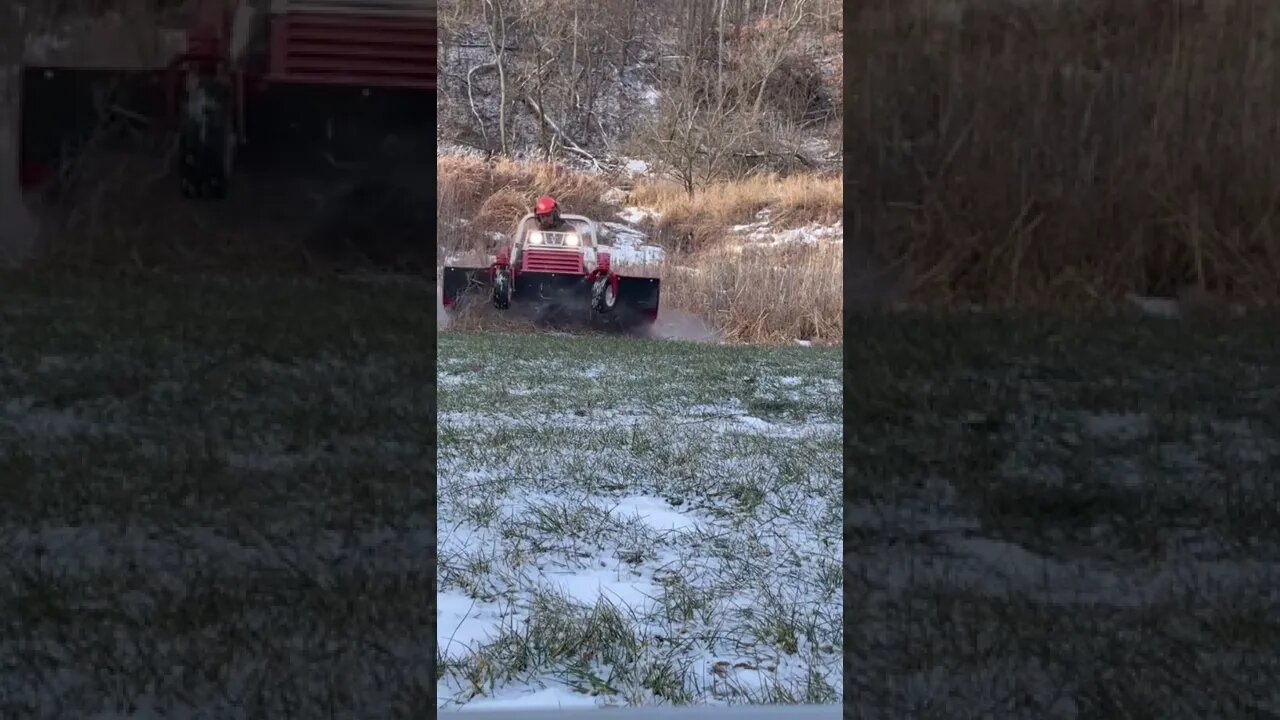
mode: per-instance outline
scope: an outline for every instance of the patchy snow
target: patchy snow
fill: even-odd
[[[605,241],[613,248],[611,255],[613,262],[620,266],[650,265],[661,265],[666,254],[663,248],[645,242],[648,238],[647,234],[629,225],[619,223],[605,222],[600,224],[607,234]]]
[[[426,369],[416,351],[400,349],[403,329],[380,323],[418,302],[425,286],[351,285],[346,281],[153,275],[128,290],[87,277],[46,283],[6,277],[0,320],[0,452],[5,478],[0,534],[0,601],[23,630],[0,641],[0,716],[23,718],[321,716],[393,717],[410,713],[407,688],[427,688],[434,643],[423,632],[432,620],[423,594],[433,590],[434,513],[427,490],[407,481],[426,473],[435,406],[415,385]],[[159,322],[154,310],[162,305],[174,322]]]
[[[698,409],[687,419],[683,419],[677,424],[695,428],[700,432],[709,432],[719,435],[735,435],[798,439],[829,439],[840,434],[842,423],[811,420],[797,424],[778,425],[751,415],[739,406],[729,403],[724,405]],[[536,422],[545,429],[571,431],[585,427],[583,423],[592,420],[607,424],[612,427],[645,430],[656,421],[651,413],[638,409],[594,413],[588,416],[578,413],[543,413]],[[524,418],[495,417],[485,412],[460,412],[442,411],[439,415],[440,423],[459,428],[527,429],[530,422]]]
[[[798,246],[813,246],[830,243],[838,244],[843,242],[843,225],[842,220],[830,225],[811,223],[800,227],[775,230],[773,218],[766,217],[753,223],[732,226],[729,230],[730,236],[743,240],[743,247],[770,247],[774,248]]]
[[[470,146],[444,140],[437,140],[437,157],[459,157],[484,158],[485,154],[481,149]]]
[[[440,590],[436,593],[437,615],[437,652],[444,657],[467,654],[470,648],[488,642],[493,638],[501,616],[488,605],[482,604],[460,592]]]
[[[661,530],[676,530],[696,527],[697,521],[687,513],[675,510],[670,504],[661,498],[645,497],[626,497],[616,502],[610,511],[614,516],[622,518],[638,518],[648,526]]]
[[[639,225],[647,221],[657,222],[662,216],[660,212],[650,209],[633,206],[628,206],[619,211],[618,216],[626,222],[632,225]]]
[[[511,710],[529,711],[534,710],[558,710],[590,708],[599,707],[593,698],[583,696],[563,688],[553,687],[530,691],[526,694],[478,700],[460,709],[461,713],[480,711]]]
[[[624,354],[667,344],[639,343],[614,355],[552,352],[488,369],[460,351],[463,341],[448,337],[440,355],[438,522],[440,644],[445,660],[437,689],[441,710],[667,704],[674,695],[696,704],[736,702],[838,702],[842,691],[840,653],[841,469],[840,364],[835,354],[760,363],[680,361]],[[491,408],[476,403],[499,386],[533,389]],[[706,380],[732,383],[731,397],[706,395]]]
[[[649,171],[649,167],[648,163],[642,160],[635,159],[631,159],[626,161],[624,166],[627,171],[634,175],[639,175],[647,173]]]
[[[1256,349],[1256,340],[1213,329],[1198,337],[1152,319],[1139,332],[1100,321],[1051,339],[1014,342],[994,364],[983,354],[967,366],[913,357],[924,370],[894,370],[902,389],[914,388],[937,401],[906,409],[891,423],[854,428],[854,445],[866,458],[857,497],[844,509],[845,531],[858,545],[846,560],[846,591],[861,601],[845,637],[864,687],[878,688],[874,698],[848,697],[856,715],[879,718],[928,716],[930,707],[955,708],[954,715],[983,716],[999,705],[1001,718],[1092,718],[1102,706],[1136,708],[1158,717],[1229,717],[1239,713],[1274,715],[1280,704],[1273,678],[1280,663],[1273,639],[1280,600],[1280,557],[1274,468],[1280,449],[1273,418],[1278,374],[1275,358],[1262,353],[1234,364],[1232,342]],[[906,350],[951,358],[955,346],[944,340],[923,351],[917,341]],[[1036,325],[1018,328],[1004,317],[991,324],[1010,338]],[[1140,344],[1144,359],[1115,357],[1116,350]],[[1210,692],[1227,684],[1234,692],[1213,699]],[[901,432],[908,423],[923,432]],[[1109,658],[1095,669],[1091,658]]]
[[[1176,319],[1182,317],[1182,308],[1177,299],[1171,298],[1148,297],[1130,293],[1125,296],[1126,302],[1140,313],[1149,316],[1170,319]]]

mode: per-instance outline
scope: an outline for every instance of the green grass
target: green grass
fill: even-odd
[[[434,447],[433,333],[429,331],[429,288],[317,280],[185,278],[157,275],[5,275],[0,275],[0,542],[6,557],[0,579],[0,716],[66,718],[148,707],[248,717],[421,717],[429,712],[434,535],[432,478]]]
[[[841,401],[839,352],[813,349],[757,349],[629,339],[445,332],[439,339],[440,696],[443,707],[549,693],[552,702],[617,705],[710,702],[840,702],[840,499]]]
[[[1280,712],[1280,695],[1273,680],[1280,671],[1280,383],[1280,341],[1271,316],[1216,323],[967,315],[862,319],[851,326],[846,382],[846,645],[850,650],[850,693],[870,717],[1151,718],[1270,717]]]

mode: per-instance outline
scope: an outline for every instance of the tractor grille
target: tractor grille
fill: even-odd
[[[271,76],[286,81],[373,87],[434,90],[436,86],[436,28],[435,3],[430,0],[275,0],[271,60]]]
[[[580,274],[584,272],[581,254],[577,252],[567,252],[538,249],[527,249],[522,253],[521,264],[522,271],[531,272]]]

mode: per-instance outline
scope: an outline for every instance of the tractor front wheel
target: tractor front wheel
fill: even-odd
[[[208,80],[200,80],[194,84],[181,111],[181,122],[179,130],[178,171],[181,188],[185,197],[196,199],[223,199],[228,195],[234,160],[236,138],[232,116],[230,84]]]
[[[495,273],[493,291],[493,301],[494,307],[500,310],[505,310],[510,307],[512,295],[512,285],[509,272],[504,269],[500,269]]]
[[[594,311],[601,314],[610,312],[615,308],[617,300],[617,294],[609,275],[604,275],[597,279],[592,286],[591,297],[591,306]]]

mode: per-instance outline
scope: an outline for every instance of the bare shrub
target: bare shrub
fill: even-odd
[[[647,150],[645,156],[655,162],[660,172],[679,183],[690,197],[697,191],[745,168],[742,158],[757,155],[760,131],[759,114],[751,111],[751,100],[745,86],[723,86],[715,72],[695,67],[686,67],[678,80],[660,96],[655,114],[639,133],[636,143]]]
[[[880,261],[909,271],[912,295],[926,302],[994,305],[1091,305],[1121,298],[1126,291],[1169,296],[1188,285],[1240,301],[1276,301],[1280,258],[1275,212],[1280,205],[1280,167],[1272,161],[1280,147],[1280,80],[1276,52],[1280,31],[1280,5],[1262,0],[1206,0],[1202,2],[1157,2],[1150,0],[1083,0],[1066,4],[936,0],[914,3],[875,0],[857,5],[847,28],[856,55],[849,60],[845,138],[857,229],[875,244]]]

